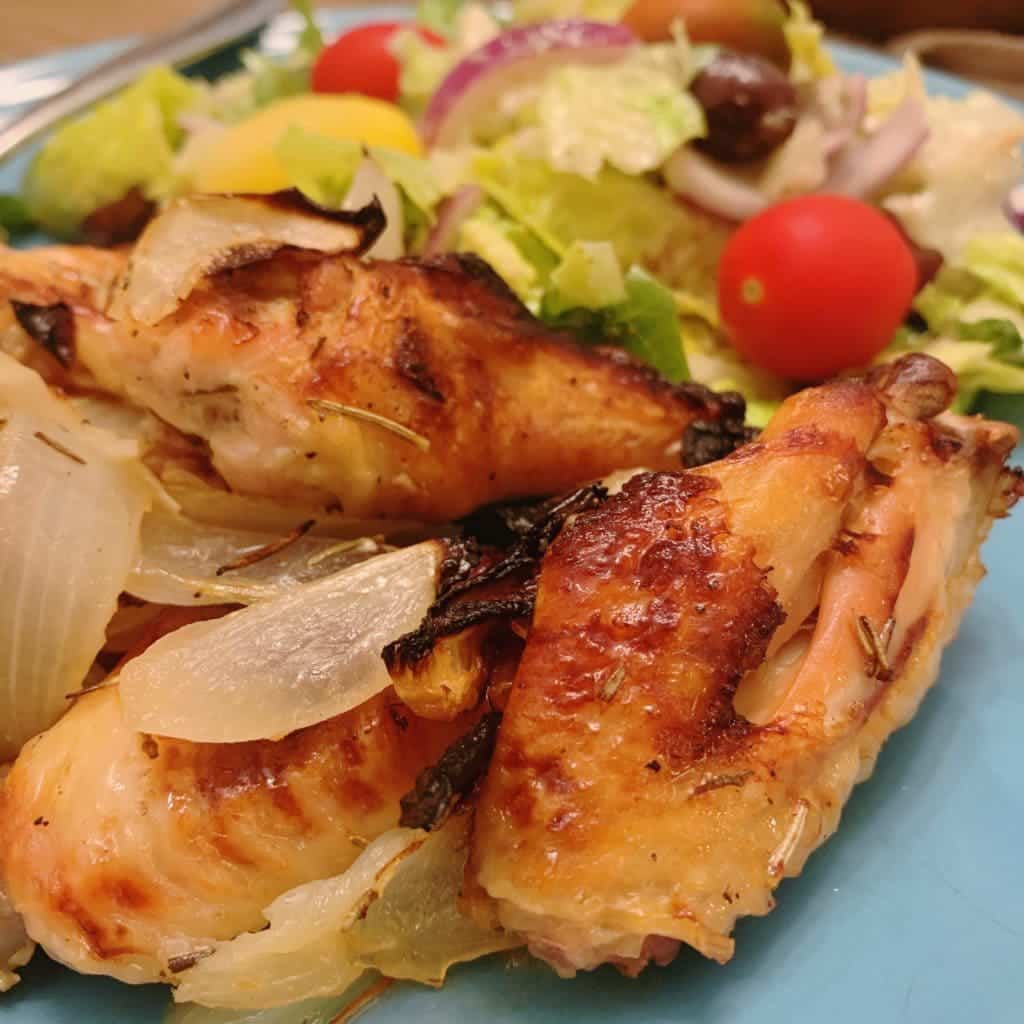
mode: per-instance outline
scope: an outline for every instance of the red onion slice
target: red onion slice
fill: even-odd
[[[1018,231],[1024,232],[1024,183],[1012,189],[1006,199],[1004,209],[1009,220]]]
[[[464,138],[474,117],[495,104],[499,95],[516,86],[535,81],[548,69],[563,63],[604,63],[617,61],[637,39],[624,25],[573,19],[535,23],[506,31],[471,53],[452,69],[435,92],[422,118],[420,130],[427,147],[451,146]]]
[[[691,147],[683,145],[666,162],[663,171],[666,183],[672,191],[708,212],[734,222],[740,222],[752,217],[770,205],[770,200],[755,188]]]
[[[441,203],[437,212],[437,219],[426,240],[422,255],[426,258],[437,256],[447,252],[455,242],[461,225],[478,209],[485,197],[481,187],[474,185],[463,185]]]
[[[837,160],[827,180],[819,191],[861,198],[869,196],[910,161],[930,135],[925,106],[918,97],[909,94],[873,135],[866,139],[848,145]]]
[[[824,143],[826,155],[831,158],[843,150],[859,129],[867,111],[867,78],[862,75],[857,74],[844,77],[843,82],[843,113],[837,122],[826,125],[827,131]]]

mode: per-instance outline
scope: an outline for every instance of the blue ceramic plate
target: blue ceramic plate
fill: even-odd
[[[984,552],[990,571],[943,666],[942,676],[913,723],[888,742],[873,778],[855,791],[836,837],[813,856],[802,877],[782,884],[778,909],[767,917],[740,923],[735,960],[724,968],[688,952],[666,969],[650,969],[633,982],[608,969],[568,982],[537,964],[511,967],[498,957],[455,970],[443,991],[395,985],[369,1009],[360,1024],[444,1024],[455,1021],[561,1024],[568,1019],[609,1024],[807,1024],[820,1021],[830,1024],[1020,1024],[1024,1019],[1024,893],[1019,877],[1024,858],[1024,671],[1024,513],[1015,518],[998,524]],[[154,1024],[161,1019],[168,993],[160,987],[137,988],[69,973],[38,956],[13,994],[0,998],[0,1019],[6,1024]],[[0,104],[20,89],[47,89],[46,78],[79,74],[124,44],[109,43],[0,69]],[[874,75],[889,70],[892,62],[864,50],[835,46],[843,68]],[[333,29],[395,12],[379,8],[334,12],[327,25]],[[953,77],[929,75],[929,87],[938,93],[960,96],[967,86]],[[0,172],[0,191],[15,189],[19,168]]]

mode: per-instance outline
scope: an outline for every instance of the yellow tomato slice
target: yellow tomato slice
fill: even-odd
[[[422,150],[414,125],[398,107],[380,100],[358,95],[328,95],[308,94],[276,101],[227,130],[200,153],[192,172],[192,182],[196,190],[206,192],[271,192],[290,187],[287,173],[274,154],[274,146],[287,128],[292,125],[326,136],[386,147],[418,156]]]

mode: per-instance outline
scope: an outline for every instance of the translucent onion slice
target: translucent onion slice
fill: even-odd
[[[436,524],[430,525],[411,520],[358,519],[319,506],[288,504],[269,498],[232,493],[212,486],[197,476],[177,466],[168,466],[161,473],[161,483],[185,516],[198,522],[233,529],[258,531],[284,535],[298,523],[311,519],[316,523],[311,532],[315,535],[327,535],[340,540],[379,535],[396,544],[407,544],[439,535],[445,531]]]
[[[334,1024],[340,1013],[345,1010],[351,1001],[349,993],[338,996],[307,1000],[267,1009],[221,1009],[206,1007],[193,1003],[177,1004],[170,1008],[163,1018],[163,1024]]]
[[[214,620],[188,625],[164,637],[126,665],[120,675],[120,692],[127,725],[140,731],[199,742],[235,742],[278,737],[352,709],[387,688],[391,681],[380,655],[385,645],[417,627],[434,598],[443,544],[429,541],[379,556],[319,581],[295,586],[282,595]]]
[[[372,246],[366,252],[366,256],[378,259],[399,259],[404,253],[404,221],[401,198],[394,183],[371,157],[365,156],[357,168],[342,206],[345,211],[357,211],[376,199],[380,204],[386,220],[386,226]]]
[[[34,953],[35,945],[29,938],[21,918],[12,908],[4,891],[0,887],[0,993],[6,992],[21,980],[16,970],[28,963]]]
[[[425,832],[398,828],[385,833],[371,843],[344,874],[304,884],[281,895],[262,912],[270,925],[261,932],[243,934],[216,945],[214,953],[180,974],[174,999],[209,1006],[255,1009],[286,1005],[300,1000],[342,994],[364,971],[352,958],[345,936],[385,886],[402,860],[424,843]]]
[[[349,943],[358,962],[392,978],[405,979],[436,986],[442,984],[451,965],[522,945],[522,939],[503,931],[485,929],[460,911],[459,904],[468,852],[472,815],[466,814],[450,819],[443,828],[433,833],[414,854],[401,862],[382,894],[349,932]]]
[[[66,694],[79,689],[105,638],[105,631],[137,553],[141,518],[154,499],[155,487],[136,456],[136,447],[82,423],[70,405],[52,394],[36,374],[2,354],[0,361],[0,589],[0,762],[13,757],[28,738],[52,725],[67,706]]]
[[[151,222],[134,247],[124,279],[120,283],[108,311],[114,319],[133,319],[145,324],[155,324],[173,312],[186,299],[205,275],[264,259],[286,246],[328,253],[366,250],[385,228],[381,207],[372,205],[353,212],[323,212],[302,199],[299,193],[281,193],[270,196],[192,195],[175,199]]]
[[[468,851],[471,815],[454,816],[443,828],[429,835],[419,830],[394,829],[375,839],[345,874],[297,887],[281,896],[263,912],[271,927],[218,945],[213,954],[182,974],[175,998],[216,1006],[253,1007],[279,1006],[299,999],[343,993],[369,966],[389,976],[440,985],[450,965],[520,945],[518,937],[482,927],[459,911],[458,903]]]
[[[312,535],[304,530],[310,520],[287,532],[266,532],[215,527],[191,520],[172,510],[160,506],[149,513],[142,522],[140,554],[124,589],[144,601],[167,605],[250,604],[270,599],[293,587],[331,575],[387,550],[372,537],[345,539]]]
[[[930,132],[926,109],[923,101],[913,94],[907,96],[873,134],[865,139],[850,142],[838,157],[821,191],[859,198],[871,196],[908,163],[927,140]]]

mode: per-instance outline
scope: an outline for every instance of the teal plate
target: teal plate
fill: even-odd
[[[560,1023],[569,1018],[602,1024],[787,1024],[827,1021],[831,1024],[1021,1024],[1024,1017],[1024,894],[1019,875],[1024,861],[1024,786],[1021,782],[1024,720],[1024,515],[997,524],[984,552],[990,572],[943,664],[941,678],[913,722],[888,742],[872,779],[856,789],[837,834],[810,862],[802,876],[781,885],[778,908],[768,917],[739,924],[735,959],[724,968],[687,952],[665,969],[651,969],[632,982],[607,969],[565,982],[539,964],[512,966],[497,958],[456,969],[441,992],[408,985],[393,985],[360,1019],[360,1024],[446,1024],[453,1021]],[[6,1024],[155,1024],[167,1003],[166,989],[138,988],[72,974],[38,955],[13,993],[0,999],[0,1019]],[[115,51],[114,42],[0,69],[0,118],[5,114],[2,102],[50,76],[73,76]],[[834,47],[843,69],[879,75],[894,66],[887,59],[855,48]],[[379,8],[333,12],[326,23],[331,30],[401,11]],[[958,97],[968,86],[952,77],[928,75],[930,89]],[[0,173],[0,191],[16,188],[18,168]]]

